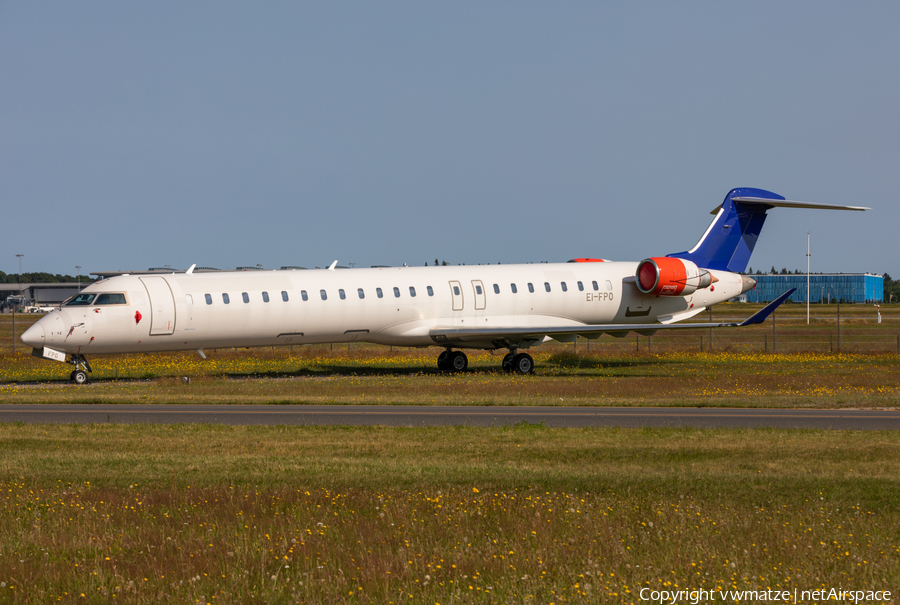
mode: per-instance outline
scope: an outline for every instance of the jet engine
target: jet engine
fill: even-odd
[[[707,288],[718,280],[707,270],[698,268],[693,262],[679,258],[661,257],[654,257],[643,260],[639,263],[636,273],[636,282],[640,292],[661,296],[685,296],[693,293],[698,289]]]

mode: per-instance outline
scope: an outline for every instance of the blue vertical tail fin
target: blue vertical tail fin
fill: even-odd
[[[690,250],[666,255],[670,257],[682,258],[694,262],[698,267],[739,273],[745,271],[766,217],[766,211],[778,204],[766,204],[765,200],[784,201],[784,197],[768,191],[752,188],[737,188],[730,191],[717,211],[715,217],[697,244]],[[741,198],[754,200],[753,203],[741,203]]]
[[[668,256],[689,260],[702,268],[740,273],[746,270],[751,255],[766,218],[766,211],[775,207],[862,211],[871,209],[866,207],[825,204],[785,200],[782,196],[764,190],[752,188],[738,188],[730,191],[720,207],[712,213],[717,215],[696,245],[688,251],[670,254]]]

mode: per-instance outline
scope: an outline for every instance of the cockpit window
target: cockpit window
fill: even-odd
[[[123,293],[102,293],[97,296],[97,298],[93,304],[99,305],[127,304],[125,296]]]
[[[77,295],[64,305],[67,306],[109,305],[120,305],[128,304],[124,293],[83,293]]]
[[[91,293],[80,293],[71,300],[66,306],[84,306],[92,304],[93,301],[97,294]]]

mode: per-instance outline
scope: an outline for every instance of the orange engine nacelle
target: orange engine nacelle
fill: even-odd
[[[700,269],[693,262],[679,258],[661,257],[655,257],[643,260],[639,263],[636,274],[636,282],[639,289],[642,293],[663,296],[683,296],[691,294],[698,289],[705,288],[718,281],[709,271]]]

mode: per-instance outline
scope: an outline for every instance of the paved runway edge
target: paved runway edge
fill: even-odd
[[[900,410],[815,410],[743,408],[563,407],[429,406],[303,405],[174,405],[0,404],[0,422],[47,423],[155,423],[159,424],[200,423],[230,425],[346,425],[369,426],[377,425],[415,427],[464,425],[492,427],[529,423],[562,428],[609,427],[632,428],[659,427],[730,428],[774,428],[852,430],[900,430]]]

